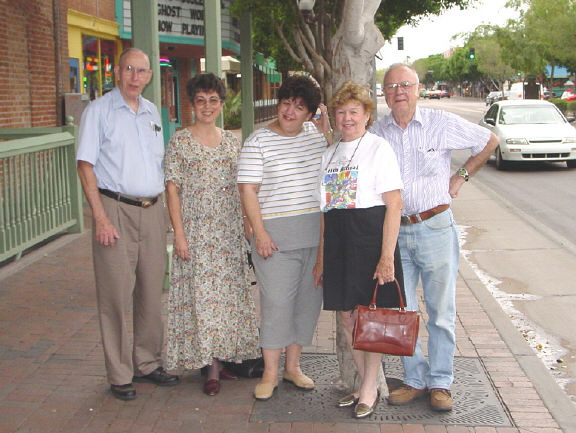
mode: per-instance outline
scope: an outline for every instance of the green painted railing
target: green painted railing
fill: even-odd
[[[61,232],[77,233],[83,231],[82,197],[81,187],[76,170],[75,156],[77,145],[77,128],[73,125],[50,128],[20,128],[0,129],[0,144],[0,263],[12,257],[19,259],[24,251]]]

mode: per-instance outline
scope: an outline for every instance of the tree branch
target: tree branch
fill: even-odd
[[[277,31],[283,43],[283,44],[291,57],[297,62],[303,65],[304,61],[304,60],[296,54],[292,48],[284,35],[281,25],[275,20],[273,20],[274,23]]]
[[[305,67],[306,70],[310,72],[314,72],[314,67],[313,63],[310,58],[309,53],[305,48],[301,32],[296,30],[293,35],[296,45],[296,47],[301,56],[304,60],[301,62]]]
[[[309,54],[313,59],[321,63],[324,68],[326,68],[327,72],[331,74],[331,67],[327,61],[322,56],[317,53],[315,49],[310,42],[306,37],[304,37],[301,39]]]

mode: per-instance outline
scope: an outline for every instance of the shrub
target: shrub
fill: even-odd
[[[549,100],[549,101],[558,107],[563,114],[566,114],[568,106],[567,100],[566,102],[565,100],[558,98],[553,98]]]
[[[241,127],[241,107],[242,109],[241,91],[235,93],[231,90],[229,90],[229,93],[225,101],[223,110],[224,118],[224,128],[228,130],[231,129],[237,129]]]

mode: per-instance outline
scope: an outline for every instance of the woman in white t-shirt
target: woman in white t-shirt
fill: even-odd
[[[386,140],[367,131],[367,127],[372,123],[373,101],[365,87],[357,83],[347,82],[334,95],[329,105],[341,136],[340,140],[325,151],[322,160],[320,186],[323,229],[315,272],[316,284],[322,284],[324,292],[324,309],[339,311],[342,325],[361,379],[360,389],[336,402],[338,407],[354,406],[354,417],[363,418],[371,415],[379,398],[377,387],[377,377],[382,358],[381,354],[362,351],[352,349],[352,335],[357,305],[369,305],[376,280],[383,286],[378,289],[377,307],[399,307],[397,290],[394,281],[396,277],[403,291],[402,270],[397,242],[402,207],[401,192],[403,186],[396,157],[390,145]]]

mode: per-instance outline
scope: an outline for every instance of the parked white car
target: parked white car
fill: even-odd
[[[555,105],[547,101],[539,100],[524,100],[507,100],[495,102],[484,115],[479,124],[491,130],[499,139],[499,145],[495,151],[496,167],[501,170],[509,167],[511,162],[566,161],[568,168],[576,168],[576,130]]]

